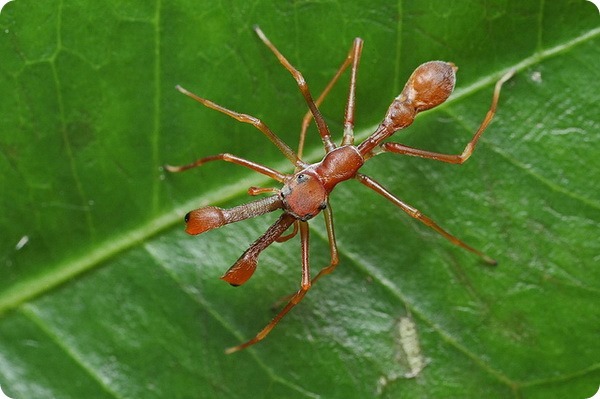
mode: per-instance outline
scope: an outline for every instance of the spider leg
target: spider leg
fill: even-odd
[[[300,71],[293,67],[289,62],[270,41],[258,26],[255,26],[254,29],[258,36],[269,49],[273,52],[280,62],[292,75],[296,82],[313,116],[318,129],[327,152],[329,152],[335,148],[335,144],[331,140],[329,129],[322,115],[314,102],[306,81]]]
[[[356,179],[361,183],[384,197],[412,217],[418,220],[438,233],[455,245],[465,249],[477,255],[485,262],[491,265],[496,265],[497,261],[491,258],[480,251],[472,247],[446,231],[431,219],[423,214],[417,209],[409,205],[397,198],[380,184],[368,176],[361,174],[357,174]]]
[[[218,160],[220,160],[236,164],[246,167],[280,182],[284,181],[286,175],[275,170],[254,162],[226,153],[205,157],[186,165],[179,166],[165,165],[165,169],[170,172],[180,172],[197,167],[201,166],[206,163]]]
[[[353,64],[353,69],[357,69],[358,61],[362,48],[363,41],[359,38],[356,38],[346,58],[315,102],[315,106],[319,107],[344,72],[350,64]],[[309,125],[312,119],[312,112],[309,110],[304,116],[301,129],[297,153],[300,158],[302,157],[306,134]],[[349,96],[355,94],[355,79],[356,73],[354,71],[351,78],[351,87]],[[354,101],[353,100],[351,110],[352,114],[351,123],[353,124]],[[347,106],[346,111],[347,115],[350,107]],[[347,116],[346,119],[350,119]],[[350,97],[348,101],[350,102]]]
[[[189,91],[178,85],[176,88],[182,93],[209,108],[213,109],[231,117],[243,123],[247,123],[253,125],[264,134],[269,140],[275,144],[282,153],[296,166],[305,166],[304,162],[301,161],[294,151],[263,122],[259,119],[250,115],[236,112],[223,107],[211,101],[201,97]]]
[[[300,221],[299,220],[301,239],[302,274],[300,288],[296,293],[292,295],[288,303],[255,337],[239,345],[227,349],[225,353],[229,354],[246,348],[257,343],[266,337],[270,332],[289,311],[301,301],[311,286],[308,254],[309,254],[308,246],[309,234],[308,223]]]

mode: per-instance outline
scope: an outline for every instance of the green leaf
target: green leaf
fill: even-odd
[[[587,1],[407,2],[214,2],[36,2],[20,0],[7,3],[0,15],[0,119],[0,232],[0,386],[11,398],[338,398],[397,397],[588,398],[596,392],[600,378],[598,335],[600,194],[599,189],[600,20],[594,5]],[[299,238],[268,248],[253,279],[235,290],[218,278],[275,218],[272,214],[192,237],[182,232],[185,212],[207,204],[226,206],[248,202],[248,186],[274,184],[236,165],[216,162],[182,174],[165,174],[160,165],[181,163],[226,151],[289,173],[292,166],[259,131],[191,101],[173,88],[177,83],[226,107],[261,118],[290,145],[295,145],[306,107],[293,80],[251,30],[256,22],[305,77],[316,96],[343,61],[356,35],[366,40],[359,71],[356,122],[357,137],[362,140],[373,130],[415,66],[432,59],[450,60],[459,66],[457,90],[447,103],[418,117],[415,124],[392,139],[412,146],[447,153],[460,152],[487,112],[495,80],[512,67],[518,72],[503,88],[497,115],[471,159],[462,167],[415,158],[384,154],[369,161],[363,171],[457,236],[500,261],[497,269],[484,266],[475,256],[455,246],[356,182],[343,183],[331,196],[341,260],[336,272],[320,281],[263,342],[241,353],[225,356],[224,349],[249,339],[273,317],[273,305],[300,286]],[[345,76],[321,107],[337,141],[340,137],[348,82]],[[328,263],[329,250],[321,216],[311,222],[311,263],[314,271]],[[397,330],[408,318],[415,323],[421,356],[405,351],[414,341]],[[310,162],[323,156],[317,133],[310,129],[307,152]],[[414,378],[407,378],[415,358],[428,363]]]

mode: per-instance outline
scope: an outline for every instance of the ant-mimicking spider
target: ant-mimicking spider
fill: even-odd
[[[243,284],[254,274],[260,253],[274,242],[285,242],[300,232],[302,268],[300,289],[289,297],[286,305],[255,337],[237,346],[227,349],[225,353],[231,353],[248,347],[264,339],[285,315],[300,302],[313,284],[324,275],[332,272],[339,263],[329,196],[337,184],[353,178],[387,199],[406,213],[434,230],[454,244],[476,254],[486,263],[495,265],[496,261],[447,232],[417,209],[397,198],[375,180],[358,171],[369,158],[384,152],[403,154],[460,165],[469,158],[482,134],[494,116],[502,84],[514,74],[514,70],[509,71],[496,83],[491,105],[482,123],[461,154],[451,155],[427,151],[392,142],[382,142],[397,131],[411,125],[418,113],[435,107],[445,102],[454,89],[457,66],[449,62],[432,61],[422,64],[413,72],[399,96],[395,98],[377,129],[359,145],[354,145],[354,117],[357,71],[363,44],[362,39],[356,38],[348,55],[320,96],[314,101],[304,77],[288,61],[268,39],[259,27],[255,25],[254,30],[265,45],[273,52],[280,62],[293,76],[309,108],[303,120],[298,149],[296,153],[262,121],[252,116],[232,111],[177,86],[179,91],[209,108],[216,110],[241,122],[251,124],[268,137],[295,167],[294,174],[286,174],[228,153],[224,153],[202,158],[190,164],[181,166],[164,166],[168,172],[180,172],[217,160],[229,162],[251,169],[283,184],[282,189],[249,187],[248,193],[253,196],[266,193],[272,195],[230,209],[208,206],[191,211],[185,216],[186,232],[195,235],[229,224],[282,209],[284,213],[241,256],[221,278],[235,287]],[[333,86],[347,67],[351,65],[349,93],[345,113],[343,138],[339,147],[333,143],[328,126],[318,108]],[[308,221],[323,211],[330,249],[330,263],[311,279],[309,267],[309,234]],[[315,121],[326,152],[324,159],[310,165],[301,159],[305,136],[311,117]],[[294,230],[283,235],[292,225]]]

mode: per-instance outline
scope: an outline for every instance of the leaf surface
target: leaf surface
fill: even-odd
[[[599,94],[600,19],[592,3],[583,1],[455,2],[443,8],[439,2],[302,2],[281,4],[236,2],[201,4],[185,0],[169,2],[34,2],[21,0],[7,4],[0,15],[1,100],[0,163],[0,229],[0,386],[11,398],[217,398],[480,397],[482,392],[493,398],[587,398],[596,392],[600,375],[598,359],[600,219]],[[495,80],[512,67],[518,72],[503,88],[497,115],[469,162],[461,166],[387,154],[372,159],[362,170],[455,235],[500,261],[491,269],[352,180],[338,187],[331,196],[341,261],[335,273],[322,279],[264,342],[242,353],[226,356],[222,350],[252,337],[271,319],[275,302],[296,290],[300,281],[299,239],[268,248],[253,279],[237,290],[217,279],[276,217],[270,214],[191,238],[181,231],[185,212],[209,204],[225,207],[249,201],[246,190],[251,184],[269,187],[274,183],[234,165],[216,162],[182,174],[165,174],[160,165],[186,163],[202,156],[229,152],[289,173],[292,167],[256,129],[198,105],[174,90],[176,83],[231,109],[261,118],[291,146],[295,146],[305,106],[293,80],[251,30],[256,22],[304,76],[316,96],[340,65],[356,35],[366,40],[359,72],[356,123],[357,139],[363,139],[373,130],[415,66],[432,59],[450,60],[459,66],[457,89],[447,104],[419,116],[412,127],[396,134],[392,140],[434,151],[459,154],[488,109]],[[348,77],[343,78],[321,108],[336,140],[340,138]],[[321,216],[311,222],[311,263],[314,271],[328,263],[329,250]],[[407,316],[415,322],[420,350],[408,355],[397,326]],[[317,161],[323,154],[313,127],[307,145],[307,160]],[[414,378],[406,378],[418,351],[428,365]]]

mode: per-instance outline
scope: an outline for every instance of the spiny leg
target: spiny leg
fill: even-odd
[[[276,240],[277,243],[282,243],[287,241],[291,239],[297,235],[298,231],[298,226],[299,222],[295,221],[293,225],[293,228],[291,232],[285,235],[279,236]]]
[[[380,184],[368,176],[361,174],[357,174],[356,178],[359,182],[386,198],[409,215],[436,231],[452,243],[469,251],[479,256],[482,260],[491,265],[496,265],[497,261],[491,258],[480,251],[472,247],[444,230],[432,220],[423,214],[417,209],[409,205],[397,198]]]
[[[312,98],[309,88],[302,74],[294,67],[288,61],[270,41],[258,26],[254,26],[254,30],[266,46],[273,52],[280,62],[292,75],[296,81],[299,88],[313,116],[327,153],[335,148],[335,144],[331,140],[330,133],[326,123],[323,117]]]
[[[356,97],[356,86],[357,72],[363,43],[361,39],[357,38],[354,43],[353,50],[353,61],[351,70],[351,74],[349,92],[345,115],[344,130],[342,145],[354,145],[354,113]]]
[[[234,286],[238,286],[246,282],[252,275],[256,269],[258,262],[258,258],[263,251],[280,237],[296,220],[293,216],[287,213],[283,213],[277,221],[273,224],[254,242],[250,246],[227,271],[221,278],[223,280]]]
[[[335,236],[332,211],[328,199],[327,208],[323,211],[330,250],[330,261],[329,265],[320,270],[318,274],[311,279],[311,285],[313,284],[324,275],[329,274],[335,270],[339,262],[339,258]],[[279,306],[284,302],[289,301],[293,295],[293,294],[282,298],[275,303],[273,307],[275,308]]]
[[[225,209],[213,206],[205,206],[191,211],[187,213],[184,219],[186,223],[186,233],[193,235],[200,234],[222,226],[262,215],[283,208],[283,202],[277,194],[272,196],[263,198],[231,208]],[[284,228],[281,232],[285,232]]]
[[[475,148],[479,139],[488,126],[495,114],[496,109],[502,85],[513,76],[515,71],[512,70],[507,73],[496,83],[491,105],[483,121],[471,140],[466,146],[461,154],[455,155],[438,153],[414,148],[397,143],[388,142],[380,145],[382,151],[415,156],[455,164],[462,164],[470,157]]]
[[[247,191],[249,195],[254,196],[260,195],[263,194],[276,194],[280,192],[280,189],[276,188],[265,188],[253,186],[250,186]]]
[[[300,288],[291,298],[287,304],[255,337],[244,343],[234,347],[228,348],[225,352],[228,354],[244,349],[252,345],[257,343],[266,337],[269,333],[290,310],[302,300],[311,285],[308,254],[309,254],[308,244],[309,236],[308,223],[306,222],[299,221],[300,226],[301,242],[302,268],[302,275]]]
[[[231,117],[241,122],[250,124],[254,126],[264,134],[265,134],[270,141],[277,146],[280,151],[297,167],[303,167],[307,165],[300,160],[296,153],[263,122],[259,119],[250,115],[236,112],[223,107],[209,100],[202,98],[178,85],[175,87],[182,93],[209,108],[213,109]]]
[[[335,236],[334,228],[332,211],[328,199],[327,206],[323,212],[324,216],[330,250],[330,264],[319,271],[319,273],[312,279],[311,284],[313,284],[321,277],[334,271],[337,266],[339,262],[339,258]]]
[[[206,163],[218,160],[220,160],[236,164],[246,167],[280,182],[284,181],[286,175],[275,170],[259,164],[236,156],[228,153],[224,153],[202,158],[195,161],[189,164],[180,166],[164,165],[165,169],[170,172],[181,172],[193,168],[201,166]]]
[[[355,53],[357,52],[356,48],[359,46],[362,48],[362,41],[360,38],[356,38],[346,58],[330,81],[314,103],[318,108],[337,82],[343,73],[356,57]],[[312,119],[312,112],[309,110],[304,116],[302,123],[298,148],[297,153],[299,158],[302,158],[303,151],[307,129]],[[360,48],[357,55],[360,56]]]
[[[247,190],[249,195],[254,196],[262,194],[278,194],[282,190],[275,188],[264,188],[252,186]],[[287,241],[296,236],[298,229],[298,223],[296,220],[293,224],[293,230],[288,234],[282,235],[274,241],[278,243],[282,243]]]

